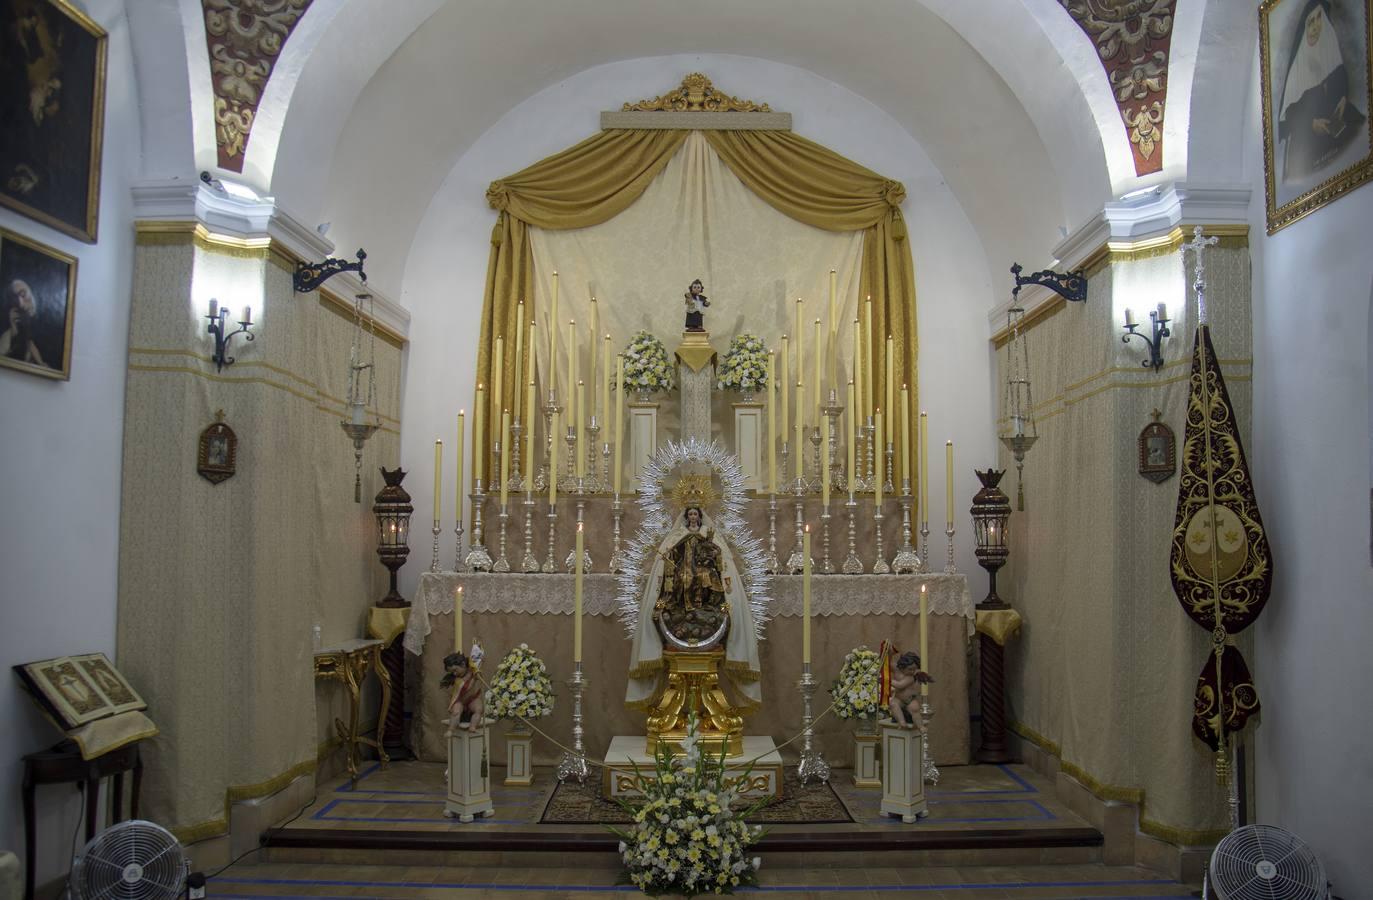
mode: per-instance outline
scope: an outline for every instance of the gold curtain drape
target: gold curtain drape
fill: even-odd
[[[917,336],[913,265],[899,204],[905,199],[905,187],[802,137],[783,131],[706,131],[707,140],[729,169],[752,191],[778,211],[805,224],[832,231],[863,231],[864,241],[860,294],[873,299],[873,338],[878,346],[891,334],[895,352],[894,368],[898,381],[909,385],[912,405],[910,431],[913,435],[919,406],[916,376]],[[518,301],[532,295],[533,265],[527,225],[556,230],[590,227],[609,220],[634,202],[683,144],[687,131],[607,130],[490,185],[486,200],[500,214],[492,234],[477,361],[477,383],[492,384],[492,351],[496,335],[513,335]],[[518,398],[523,373],[515,373],[513,353],[506,352],[501,374],[503,397]],[[885,404],[885,373],[880,365],[873,365],[873,396],[876,407]],[[500,412],[488,390],[487,423],[500,423]],[[487,473],[491,473],[491,440],[483,438]],[[885,410],[889,422],[899,429],[898,410]],[[908,435],[896,433],[897,459]]]

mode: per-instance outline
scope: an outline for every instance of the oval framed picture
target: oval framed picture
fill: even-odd
[[[202,431],[199,439],[198,450],[198,473],[213,484],[217,484],[233,476],[236,471],[236,455],[237,439],[235,433],[224,421],[224,410],[216,411],[216,421]]]
[[[1138,438],[1138,450],[1139,474],[1146,479],[1159,483],[1171,478],[1176,472],[1176,444],[1175,435],[1171,428],[1159,420],[1161,413],[1155,409],[1154,416],[1155,420],[1144,428]]]

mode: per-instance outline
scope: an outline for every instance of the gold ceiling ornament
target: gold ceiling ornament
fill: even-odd
[[[705,509],[712,508],[720,496],[709,474],[701,473],[685,473],[679,477],[671,492],[673,503],[681,511],[693,506]]]
[[[706,112],[772,112],[767,103],[760,104],[725,94],[717,90],[706,75],[694,71],[684,78],[679,87],[655,98],[623,104],[622,111]]]

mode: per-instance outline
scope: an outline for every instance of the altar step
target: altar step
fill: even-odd
[[[428,831],[291,828],[263,835],[264,861],[285,863],[537,867],[619,867],[618,838],[604,829],[592,827],[553,831],[546,827],[538,831],[488,829],[441,832]],[[944,829],[924,826],[885,833],[828,829],[792,830],[774,827],[756,847],[766,864],[782,866],[841,866],[850,867],[915,866],[1005,866],[1089,864],[1102,861],[1103,834],[1089,825],[1028,829]]]

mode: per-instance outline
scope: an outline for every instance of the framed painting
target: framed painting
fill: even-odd
[[[0,143],[0,204],[90,244],[96,241],[105,92],[107,35],[92,19],[62,0],[8,0],[0,6],[0,122],[5,138]]]
[[[203,430],[199,439],[197,455],[197,470],[200,475],[213,484],[217,484],[233,476],[236,471],[236,458],[237,438],[235,432],[223,421],[225,412],[221,409],[216,411],[216,421]]]
[[[77,259],[0,227],[0,365],[55,379],[69,380],[70,374],[77,266]]]
[[[1176,472],[1176,442],[1175,435],[1171,428],[1159,420],[1160,413],[1156,410],[1154,416],[1155,420],[1144,428],[1140,434],[1137,441],[1138,461],[1138,471],[1141,476],[1156,483],[1170,479]]]
[[[1264,0],[1260,9],[1261,45],[1261,73],[1267,225],[1269,235],[1309,214],[1373,178],[1373,142],[1368,118],[1373,110],[1373,0]]]

